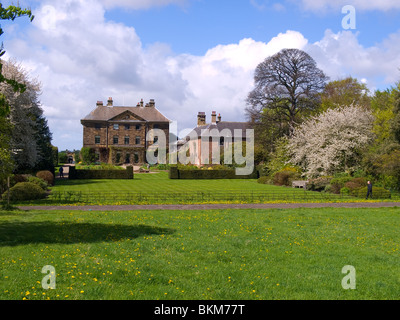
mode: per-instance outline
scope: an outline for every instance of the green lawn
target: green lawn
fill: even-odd
[[[356,199],[332,194],[307,191],[302,189],[261,184],[254,179],[222,180],[182,180],[168,179],[168,172],[147,174],[135,174],[134,180],[57,180],[55,185],[52,189],[52,194],[47,202],[65,203],[120,204],[161,204],[184,203],[246,203],[269,202],[338,201]]]
[[[370,209],[327,209],[260,210],[154,211],[117,212],[71,211],[30,211],[0,212],[0,299],[243,299],[398,299],[400,295],[400,234],[400,208]],[[356,290],[344,290],[340,284],[344,276],[341,271],[346,264],[356,268]],[[47,264],[56,269],[56,290],[44,290],[40,284],[45,275],[40,271]]]

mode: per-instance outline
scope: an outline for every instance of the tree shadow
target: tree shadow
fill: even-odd
[[[119,224],[113,225],[94,223],[49,222],[51,221],[37,222],[14,222],[0,223],[0,246],[14,246],[30,244],[68,244],[83,243],[110,242],[125,239],[131,239],[147,235],[153,235],[172,234],[175,230],[167,228],[162,228],[153,226],[141,225],[121,225]]]

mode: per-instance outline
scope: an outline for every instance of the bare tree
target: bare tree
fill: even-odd
[[[246,110],[249,117],[254,122],[267,126],[279,135],[290,135],[293,131],[296,125],[303,119],[305,115],[311,114],[318,108],[319,102],[319,93],[323,90],[328,79],[326,75],[317,66],[313,58],[303,51],[298,49],[283,49],[278,53],[266,59],[256,67],[254,79],[255,83],[255,89],[249,93],[247,100],[247,106]]]

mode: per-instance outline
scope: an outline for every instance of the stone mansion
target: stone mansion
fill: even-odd
[[[146,163],[146,150],[157,141],[157,137],[147,136],[150,129],[159,129],[163,130],[167,138],[168,143],[170,120],[160,113],[155,106],[153,98],[148,103],[144,104],[142,99],[135,107],[121,107],[113,106],[113,101],[110,97],[105,106],[102,101],[98,101],[94,110],[81,121],[83,128],[83,147],[88,147],[94,150],[96,157],[96,161],[120,165],[123,164],[142,164]]]

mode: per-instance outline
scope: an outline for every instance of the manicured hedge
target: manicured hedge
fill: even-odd
[[[205,170],[180,170],[175,166],[170,166],[169,175],[169,179],[256,179],[260,176],[257,170],[254,170],[252,174],[248,175],[240,176],[242,175],[236,175],[236,170],[234,169]]]
[[[11,201],[18,201],[42,199],[46,197],[46,193],[45,192],[41,187],[34,183],[30,182],[20,182],[16,184],[8,191],[10,192],[10,196],[9,197]],[[2,195],[2,199],[7,199],[8,197],[7,191]]]
[[[72,166],[69,169],[69,179],[134,179],[133,167],[129,166],[124,170],[91,170],[77,169]]]

